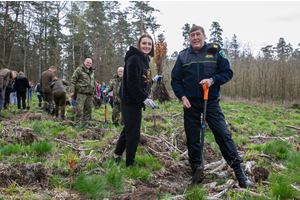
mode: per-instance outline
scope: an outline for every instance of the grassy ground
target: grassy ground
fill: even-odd
[[[165,167],[157,158],[150,155],[143,147],[139,146],[137,151],[135,167],[126,168],[124,163],[117,165],[112,158],[108,158],[101,162],[105,156],[111,156],[103,153],[105,148],[111,148],[111,154],[115,147],[112,143],[117,139],[122,127],[115,128],[112,124],[104,124],[104,105],[99,110],[93,110],[91,124],[94,128],[98,128],[105,131],[99,142],[81,138],[80,133],[88,131],[84,128],[76,131],[72,126],[60,125],[61,121],[57,120],[53,121],[50,116],[47,120],[31,120],[27,119],[15,120],[17,126],[31,129],[41,140],[33,142],[25,141],[14,141],[5,145],[5,136],[1,135],[0,157],[2,165],[10,165],[14,163],[34,163],[41,162],[49,169],[64,169],[66,174],[54,173],[49,182],[49,190],[62,191],[68,192],[71,185],[73,192],[73,198],[81,196],[92,199],[112,198],[114,196],[128,191],[135,192],[135,186],[137,182],[152,181],[155,173],[161,170]],[[252,191],[263,195],[259,197],[255,197],[246,192],[237,194],[229,191],[221,199],[296,199],[300,197],[300,192],[292,186],[300,189],[300,145],[299,131],[286,127],[288,125],[300,127],[300,110],[270,106],[266,104],[259,106],[249,103],[233,103],[227,102],[221,104],[230,131],[237,147],[247,150],[243,157],[244,161],[256,160],[258,165],[266,168],[271,172],[264,185],[262,182],[259,187],[253,189]],[[163,120],[157,120],[154,128],[153,121],[142,120],[141,132],[155,136],[162,134],[171,134],[183,129],[182,106],[176,101],[160,104],[158,109],[153,110],[147,109],[143,113],[143,117],[152,116],[162,116]],[[18,187],[13,181],[10,186],[1,190],[0,199],[37,199],[31,189]],[[183,192],[186,199],[203,199],[210,194],[204,187],[195,187]],[[82,147],[89,150],[84,151],[84,156],[80,155],[69,146],[53,139],[63,134],[66,141],[82,143]],[[2,112],[3,118],[21,114],[15,106]],[[218,146],[214,140],[213,134],[208,130],[205,134],[205,142],[209,142],[219,152]],[[37,106],[37,100],[35,96],[31,103],[30,112],[41,113]],[[156,195],[157,199],[172,199],[172,194],[167,192]],[[257,135],[274,138],[266,140],[254,140],[249,137]],[[66,118],[74,122],[74,115],[68,106]],[[272,162],[266,162],[267,158],[258,156],[264,154],[272,157]],[[109,121],[111,121],[111,107],[107,104]],[[95,157],[87,162],[82,160],[91,155]],[[0,130],[8,127],[3,121],[0,125]],[[48,194],[44,194],[43,199],[53,199]],[[175,154],[171,156],[179,162],[180,158]],[[80,170],[72,168],[71,160]],[[174,121],[172,116],[179,115],[181,116]],[[226,179],[218,181],[225,183]],[[278,170],[279,165],[284,166]],[[70,186],[70,177],[72,181]]]

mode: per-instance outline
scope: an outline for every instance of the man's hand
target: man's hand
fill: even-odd
[[[145,105],[153,109],[156,108],[156,104],[149,98],[146,98],[143,102]]]
[[[72,97],[74,94],[75,93],[70,93],[70,97]]]
[[[207,86],[205,87],[210,87],[212,84],[211,79],[204,79],[202,80],[201,80],[199,84],[200,84],[202,85],[203,83]]]
[[[187,96],[183,96],[181,99],[183,104],[183,107],[186,108],[190,108],[191,106],[190,102],[189,101],[186,97]]]
[[[157,75],[153,78],[153,82],[156,83],[160,80],[158,79],[165,77],[161,75]]]
[[[93,95],[93,98],[96,98],[97,96],[98,95]]]
[[[107,92],[107,90],[105,90],[102,92],[106,94]]]

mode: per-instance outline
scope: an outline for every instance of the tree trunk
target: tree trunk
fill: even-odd
[[[6,29],[7,21],[8,13],[9,5],[9,1],[7,1],[6,4],[6,10],[4,20],[3,36],[3,41],[2,52],[3,50],[2,55],[2,63],[1,67],[3,70],[4,66],[5,54],[6,38]]]
[[[14,32],[12,40],[12,45],[10,50],[8,62],[7,67],[8,69],[10,66],[11,58],[14,45],[15,37],[16,33],[17,25],[18,18],[20,5],[20,1],[19,1],[17,10],[16,15],[15,23],[14,28]]]

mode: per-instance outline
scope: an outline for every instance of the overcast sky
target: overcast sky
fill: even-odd
[[[210,39],[210,29],[213,21],[218,22],[223,30],[222,37],[224,42],[226,37],[231,41],[234,33],[237,37],[238,42],[244,45],[250,46],[253,52],[254,56],[256,56],[261,47],[268,45],[276,46],[280,37],[284,38],[286,43],[291,43],[294,50],[300,42],[300,1],[162,1],[152,0],[149,4],[154,8],[160,10],[160,13],[156,13],[157,18],[157,22],[161,27],[158,32],[164,34],[168,47],[168,55],[170,55],[175,51],[181,51],[183,48],[182,26],[186,23],[199,25],[205,28],[207,38]],[[126,7],[131,4],[127,1],[120,1],[121,5]]]

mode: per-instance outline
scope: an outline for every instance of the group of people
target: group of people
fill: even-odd
[[[25,109],[27,108],[26,103],[27,96],[28,94],[28,99],[32,99],[32,93],[33,87],[30,81],[29,82],[22,71],[18,72],[7,69],[1,69],[0,72],[0,90],[2,94],[1,96],[0,94],[0,111],[2,111],[2,108],[7,109],[10,103],[12,105],[16,104],[18,109]],[[2,121],[2,117],[0,115],[0,121]],[[27,104],[29,103],[28,101]]]
[[[214,135],[216,141],[220,148],[222,155],[230,167],[234,169],[235,174],[240,186],[244,188],[253,186],[252,182],[247,178],[241,164],[243,160],[239,155],[226,125],[225,118],[219,104],[219,93],[221,86],[232,79],[233,73],[226,55],[218,43],[205,43],[206,36],[203,27],[199,26],[193,26],[189,32],[189,36],[190,46],[179,53],[177,60],[171,73],[171,86],[177,98],[181,100],[183,106],[184,120],[184,127],[187,139],[187,143],[189,160],[192,171],[192,180],[201,161],[200,131],[202,127],[200,119],[204,109],[203,91],[202,84],[209,88],[206,113],[206,120]],[[118,115],[121,110],[124,127],[120,134],[116,147],[112,156],[117,163],[123,161],[122,155],[126,148],[126,167],[135,166],[135,156],[140,137],[142,110],[148,107],[155,110],[156,106],[150,95],[152,84],[156,82],[164,76],[158,75],[151,79],[151,71],[149,66],[150,58],[154,56],[154,42],[152,38],[149,34],[142,34],[139,38],[135,47],[131,46],[125,56],[125,67],[118,67],[118,73],[105,89],[103,89],[101,95],[105,95],[112,91],[114,99],[113,124],[118,125],[117,121]],[[88,123],[91,115],[92,103],[93,98],[99,97],[99,90],[96,84],[94,73],[94,69],[91,58],[86,58],[84,62],[73,73],[70,83],[70,96],[73,97],[76,93],[76,111],[75,128],[84,126],[87,128],[91,128]],[[43,72],[41,79],[41,86],[43,93],[44,100],[48,102],[52,102],[52,96],[47,94],[51,87],[49,83],[53,81],[55,68],[50,68],[49,72]],[[7,70],[4,71],[0,70],[0,77],[4,73],[5,79],[0,78],[0,97],[7,84],[10,79],[15,79],[18,73]],[[200,176],[196,183],[199,184],[203,181],[203,177]],[[0,98],[0,111],[2,107],[2,98]],[[47,79],[48,85],[43,84]],[[44,78],[44,73],[49,75]]]

